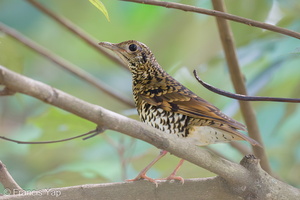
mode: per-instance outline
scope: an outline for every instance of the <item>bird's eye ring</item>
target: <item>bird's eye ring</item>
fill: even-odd
[[[129,50],[133,52],[137,50],[137,45],[135,44],[130,44],[128,48],[129,48]]]

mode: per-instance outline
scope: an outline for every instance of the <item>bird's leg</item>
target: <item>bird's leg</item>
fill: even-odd
[[[151,177],[146,176],[147,171],[160,159],[168,153],[167,151],[163,150],[162,150],[158,156],[148,165],[140,172],[136,178],[127,180],[125,181],[134,181],[142,179],[144,179],[154,183],[157,184],[155,180],[156,179],[149,178]]]
[[[184,179],[182,177],[178,176],[176,176],[176,174],[179,169],[182,165],[184,161],[184,159],[181,159],[180,161],[174,170],[168,177],[163,179],[164,180],[179,180],[183,185],[184,183]]]

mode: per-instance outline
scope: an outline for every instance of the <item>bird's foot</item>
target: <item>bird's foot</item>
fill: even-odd
[[[147,176],[145,175],[147,174],[139,174],[136,178],[132,179],[125,180],[127,181],[125,182],[129,182],[141,180],[146,180],[155,184],[156,186],[157,187],[158,187],[158,183],[157,183],[156,179],[153,179]]]
[[[182,184],[183,186],[184,182],[184,179],[180,176],[176,176],[172,174],[171,175],[165,178],[161,179],[158,180],[179,180]]]

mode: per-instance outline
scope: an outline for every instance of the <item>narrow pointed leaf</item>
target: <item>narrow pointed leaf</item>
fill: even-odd
[[[103,3],[99,0],[89,0],[90,2],[91,3],[97,8],[104,14],[108,21],[110,21],[109,18],[108,13]]]

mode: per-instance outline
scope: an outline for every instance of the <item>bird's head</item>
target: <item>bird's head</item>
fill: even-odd
[[[148,47],[144,44],[140,42],[133,40],[130,40],[119,43],[100,42],[99,45],[106,48],[111,50],[117,54],[129,67],[132,73],[133,72],[142,71],[146,70],[148,64],[152,62],[156,62],[156,61],[152,53]]]

